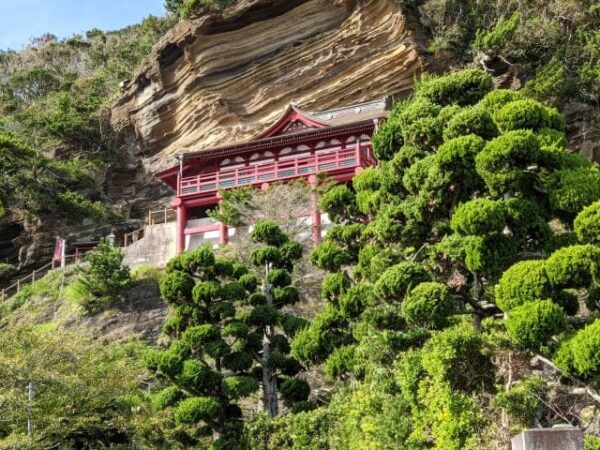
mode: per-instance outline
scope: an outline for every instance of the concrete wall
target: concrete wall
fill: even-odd
[[[524,431],[512,439],[512,450],[583,450],[583,435],[582,431],[576,428],[563,426],[560,426],[548,429],[533,429]]]
[[[176,252],[176,222],[160,224],[145,227],[144,233],[144,237],[127,247],[123,248],[124,258],[124,264],[132,268],[144,265],[150,265],[160,267],[164,267],[169,260],[175,256]]]
[[[124,258],[124,264],[132,268],[144,265],[150,265],[158,267],[164,267],[168,261],[176,255],[176,240],[177,226],[175,221],[161,224],[146,226],[144,230],[144,237],[127,247],[123,248]],[[215,248],[219,246],[219,230],[213,230],[186,236],[185,250],[190,251],[202,245],[208,244]],[[248,227],[228,228],[229,239],[233,241],[252,233],[253,226]],[[306,223],[305,235],[299,236],[300,240],[310,240],[311,234],[310,228],[312,220],[309,216],[298,219]],[[321,216],[322,227],[320,235],[325,236],[329,228],[333,225],[324,212]],[[199,219],[195,221],[190,221],[192,226],[202,226],[216,223],[211,219]]]

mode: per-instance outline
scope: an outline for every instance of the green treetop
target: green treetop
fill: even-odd
[[[244,266],[231,260],[216,257],[210,248],[202,247],[172,259],[160,281],[161,297],[173,307],[173,313],[163,327],[171,341],[167,349],[154,351],[148,356],[147,366],[169,385],[156,395],[156,407],[172,412],[175,423],[181,430],[181,442],[198,440],[204,435],[212,435],[216,446],[226,447],[239,439],[241,412],[239,401],[262,388],[265,409],[273,416],[278,414],[279,392],[288,406],[307,401],[310,389],[306,381],[294,377],[302,370],[299,363],[289,356],[288,337],[295,332],[294,317],[282,313],[281,309],[298,301],[298,293],[292,285],[289,270],[293,269],[293,261],[301,257],[301,247],[287,238],[276,225],[270,222],[257,223],[253,233],[254,240],[265,245],[255,250],[251,259],[257,265],[263,286],[259,291],[259,279]]]

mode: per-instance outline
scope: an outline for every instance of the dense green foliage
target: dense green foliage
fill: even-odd
[[[577,314],[584,298],[592,308],[598,296],[598,269],[600,262],[596,237],[597,167],[565,151],[564,123],[556,111],[512,91],[493,90],[489,75],[472,70],[441,77],[423,77],[413,97],[395,104],[390,118],[373,137],[374,149],[381,161],[379,168],[366,170],[353,180],[352,186],[332,186],[322,196],[321,203],[336,224],[312,254],[312,263],[329,272],[322,290],[325,307],[292,341],[292,353],[307,365],[323,364],[330,379],[358,381],[341,390],[327,407],[270,424],[269,439],[263,448],[300,448],[286,441],[287,434],[298,434],[327,448],[385,448],[391,435],[409,449],[444,449],[487,448],[503,428],[496,415],[505,410],[515,426],[525,426],[549,413],[542,401],[545,381],[536,378],[499,390],[493,382],[508,370],[503,355],[540,352],[551,359],[559,346],[557,362],[568,373],[592,378],[598,369],[592,329],[572,332],[568,316]],[[370,406],[346,405],[375,390],[386,412],[372,412]],[[371,426],[397,415],[395,425]],[[319,427],[303,430],[312,420],[319,420]],[[343,239],[345,228],[354,239]],[[346,430],[343,434],[331,432],[337,427]]]
[[[278,414],[279,394],[287,406],[307,401],[310,389],[305,380],[295,377],[301,370],[300,363],[289,355],[290,349],[289,338],[294,332],[294,327],[285,326],[295,318],[279,311],[286,306],[295,304],[299,298],[296,288],[292,286],[289,271],[293,269],[293,262],[302,256],[302,250],[298,243],[292,242],[273,222],[263,221],[256,224],[253,231],[253,240],[262,245],[255,249],[250,258],[256,266],[262,288],[259,292],[259,279],[244,266],[233,261],[216,257],[208,247],[202,247],[172,259],[160,281],[161,297],[174,308],[174,314],[165,322],[164,331],[171,339],[168,349],[152,351],[148,356],[147,365],[168,387],[154,395],[157,408],[168,411],[173,425],[179,430],[178,435],[170,437],[168,427],[161,431],[165,442],[173,441],[181,443],[196,442],[201,445],[203,435],[213,435],[216,448],[231,448],[240,439],[241,399],[252,395],[262,387],[264,409],[273,417]],[[197,427],[205,431],[198,435]]]
[[[532,97],[550,105],[559,106],[573,99],[581,100],[595,106],[599,98],[600,50],[598,31],[600,24],[600,14],[597,3],[592,0],[553,0],[546,2],[535,0],[526,1],[508,0],[500,3],[492,1],[426,0],[412,0],[406,3],[415,9],[421,22],[430,34],[429,50],[433,53],[451,51],[459,62],[468,62],[474,58],[495,68],[504,66],[526,79],[525,92]],[[540,115],[528,116],[531,125],[539,124]],[[597,117],[591,117],[590,123],[597,122]]]
[[[159,345],[143,358],[157,385],[142,394],[139,349],[133,345],[99,345],[63,332],[33,328],[0,332],[0,448],[95,448],[136,445],[145,448],[308,449],[370,449],[449,450],[503,447],[507,437],[522,428],[581,420],[556,383],[585,384],[591,393],[598,389],[600,370],[600,169],[582,157],[566,152],[565,122],[556,108],[573,99],[596,107],[600,96],[600,8],[591,0],[506,1],[408,0],[432,36],[430,51],[451,51],[458,60],[505,66],[527,81],[523,91],[496,89],[488,73],[472,69],[419,79],[413,97],[395,103],[392,113],[373,136],[374,153],[381,162],[343,185],[327,184],[319,203],[335,224],[309,257],[315,267],[326,272],[320,288],[323,306],[307,315],[292,279],[302,249],[269,220],[255,224],[246,266],[203,247],[171,259],[160,281],[160,294],[171,310]],[[91,178],[101,163],[118,159],[106,130],[104,110],[146,52],[174,19],[146,19],[141,25],[109,34],[97,30],[61,42],[48,35],[21,53],[3,52],[0,57],[0,216],[15,210],[73,220],[108,217]],[[92,313],[125,293],[130,279],[119,251],[103,243],[88,259],[90,264],[72,289],[81,291],[85,308]],[[166,0],[166,8],[181,18],[220,10],[236,0]],[[251,205],[252,190],[225,191],[225,200],[214,216],[234,226],[244,222],[233,203]],[[554,362],[565,377],[528,376],[527,362],[534,353]],[[1,306],[3,324],[38,287],[34,285]],[[317,397],[310,387],[321,386],[324,376],[333,387],[332,397]],[[25,436],[28,405],[34,413],[33,440]],[[27,382],[36,385],[35,402],[27,405]],[[54,273],[49,301],[60,297]],[[587,436],[585,448],[597,448],[598,438]],[[253,413],[260,392],[263,414]],[[14,267],[1,265],[0,273],[12,273]]]
[[[123,265],[123,254],[121,249],[113,246],[104,239],[96,248],[85,255],[85,260],[89,265],[84,268],[79,269],[79,276],[73,288],[82,294],[80,302],[87,312],[97,312],[111,303],[122,298],[131,282],[129,268]]]
[[[139,63],[158,39],[174,23],[172,18],[147,17],[142,23],[114,32],[103,32],[97,29],[61,41],[48,33],[34,41],[22,51],[0,51],[0,170],[4,175],[0,181],[0,218],[7,212],[26,211],[28,215],[75,221],[88,217],[101,221],[110,217],[101,202],[101,194],[92,181],[95,175],[106,163],[120,159],[114,148],[114,138],[110,132],[107,110],[119,92],[119,83],[129,78]]]
[[[169,11],[185,18],[195,15],[201,14],[206,12],[219,11],[238,2],[240,0],[165,0],[165,8]]]
[[[0,449],[45,449],[59,446],[65,448],[98,448],[130,442],[135,433],[135,411],[143,402],[143,396],[139,389],[138,378],[142,373],[140,352],[143,348],[137,344],[101,344],[84,337],[80,331],[63,331],[55,329],[32,326],[18,326],[0,331],[0,399],[0,413],[3,419],[0,425]],[[28,403],[28,392],[30,382],[34,394],[32,403]],[[32,424],[32,436],[27,436],[28,416]]]

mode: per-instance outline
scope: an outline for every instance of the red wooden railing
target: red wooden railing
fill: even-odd
[[[324,154],[318,154],[296,159],[274,161],[270,163],[220,171],[215,173],[182,178],[180,183],[179,196],[185,196],[200,193],[209,193],[224,189],[257,185],[264,183],[304,177],[318,173],[329,173],[345,169],[351,169],[357,167],[375,166],[376,162],[371,153],[370,145],[366,144],[352,148],[344,149]]]

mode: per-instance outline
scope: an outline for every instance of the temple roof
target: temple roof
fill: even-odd
[[[319,112],[311,112],[303,110],[294,104],[290,104],[286,109],[280,119],[249,141],[254,141],[285,134],[287,135],[300,133],[310,129],[334,127],[385,117],[387,117],[390,107],[390,101],[386,98],[378,100]]]
[[[220,154],[227,150],[242,149],[247,146],[252,147],[262,143],[269,144],[275,137],[299,135],[330,128],[339,128],[387,117],[391,108],[391,101],[388,97],[368,102],[319,112],[307,112],[292,103],[287,107],[280,119],[256,136],[248,141],[229,144],[200,151],[181,154],[184,158],[209,157],[216,154]]]
[[[345,132],[361,132],[372,131],[377,121],[388,117],[391,107],[391,101],[388,97],[368,102],[319,112],[306,112],[294,104],[290,104],[279,119],[265,130],[250,140],[216,147],[200,151],[185,153],[178,155],[185,161],[184,168],[196,161],[229,156],[264,149],[269,149],[328,137],[332,137]],[[157,174],[159,178],[169,185],[174,185],[179,166],[178,165]]]
[[[378,118],[387,117],[391,109],[391,99],[389,97],[378,100],[339,108],[311,114],[315,119],[326,123],[330,126],[338,126],[370,119],[374,119]]]

